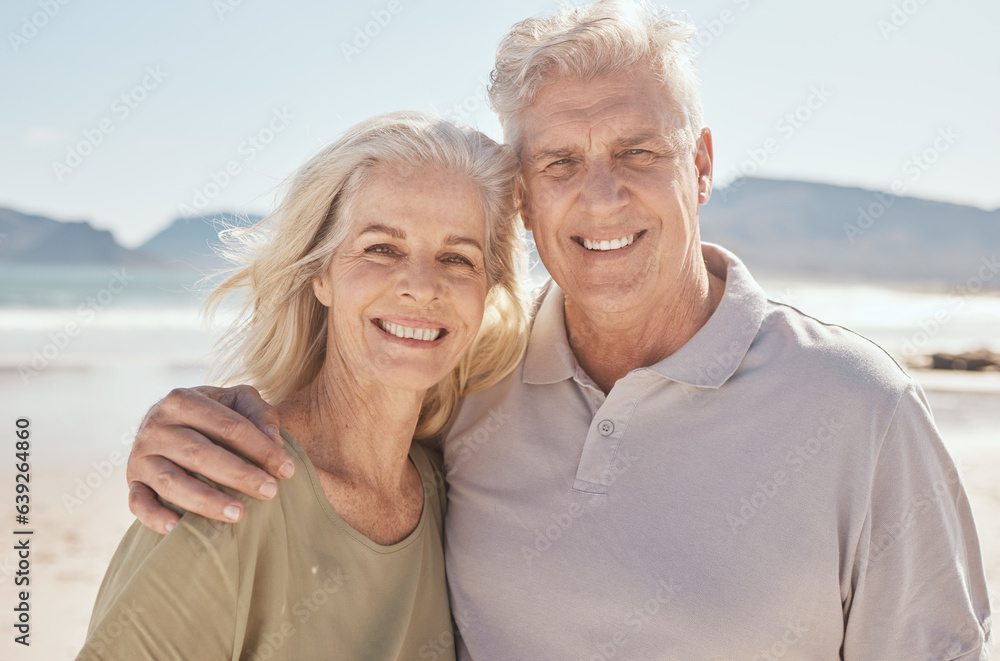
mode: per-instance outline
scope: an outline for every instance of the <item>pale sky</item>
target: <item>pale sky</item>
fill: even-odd
[[[558,3],[543,0],[509,0],[503,3],[444,0],[288,0],[178,0],[164,3],[60,0],[5,0],[0,11],[4,42],[0,49],[3,90],[0,115],[0,205],[66,220],[88,220],[130,247],[145,241],[188,207],[265,211],[272,206],[277,185],[311,155],[361,118],[396,109],[436,110],[473,124],[499,140],[500,128],[485,102],[483,82],[492,67],[496,44],[516,20],[551,11]],[[691,0],[671,8],[685,11],[701,32],[698,56],[706,123],[714,131],[717,185],[743,173],[889,190],[894,180],[904,183],[907,195],[995,209],[1000,206],[1000,47],[995,37],[1000,11],[997,0],[845,0],[839,3],[780,0]],[[763,164],[739,169],[753,153]],[[354,43],[366,29],[372,36]]]

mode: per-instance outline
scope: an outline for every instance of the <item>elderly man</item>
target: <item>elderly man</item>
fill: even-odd
[[[554,282],[539,296],[528,348],[520,368],[499,385],[465,400],[443,445],[449,484],[447,563],[461,655],[478,659],[986,659],[991,646],[989,602],[973,520],[960,479],[938,436],[920,388],[887,354],[866,339],[769,300],[735,255],[699,239],[698,211],[711,195],[713,144],[702,118],[694,71],[684,52],[693,30],[673,16],[632,3],[602,2],[516,25],[500,46],[490,95],[508,138],[522,158],[521,215]],[[176,517],[157,504],[145,482],[167,499],[216,519],[239,519],[239,503],[185,476],[173,461],[260,498],[273,494],[277,482],[206,440],[207,436],[250,457],[274,475],[282,475],[282,453],[229,405],[273,434],[277,417],[246,389],[220,390],[175,391],[152,411],[140,434],[129,466],[133,510],[148,525],[164,531]]]

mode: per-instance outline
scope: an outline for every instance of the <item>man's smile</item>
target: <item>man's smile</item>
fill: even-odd
[[[590,251],[600,251],[604,252],[618,250],[628,247],[645,234],[646,230],[640,232],[624,236],[620,238],[610,240],[600,239],[593,239],[585,237],[576,236],[572,238],[579,244]]]

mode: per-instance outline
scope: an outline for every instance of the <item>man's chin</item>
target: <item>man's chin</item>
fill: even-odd
[[[611,282],[600,280],[579,280],[565,288],[557,281],[564,293],[568,303],[586,314],[632,314],[655,303],[655,301],[647,301],[641,286],[633,279],[621,278]]]

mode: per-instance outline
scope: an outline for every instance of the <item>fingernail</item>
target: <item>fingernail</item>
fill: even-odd
[[[175,527],[176,523],[177,522],[170,521],[165,524],[165,528],[167,533],[168,533]]]
[[[266,432],[271,438],[284,442],[280,435],[278,428],[272,425],[266,428]]]
[[[265,498],[269,499],[274,497],[277,492],[277,484],[273,482],[266,482],[261,485],[259,491],[260,495]]]
[[[280,477],[285,478],[290,478],[294,474],[295,470],[294,464],[291,462],[286,462],[279,468],[278,473]]]
[[[232,505],[225,507],[223,512],[224,516],[231,521],[235,522],[239,519],[241,511],[239,507]]]

